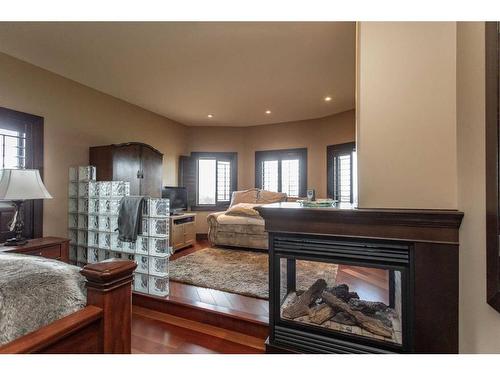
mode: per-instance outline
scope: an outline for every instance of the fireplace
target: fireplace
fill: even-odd
[[[270,296],[273,313],[273,342],[279,346],[299,348],[303,352],[373,353],[396,352],[409,352],[411,339],[411,322],[408,318],[408,311],[411,305],[410,263],[410,245],[403,243],[394,243],[321,236],[280,234],[272,237],[273,249],[271,262],[274,278],[271,283]],[[360,287],[355,278],[337,282],[338,269],[344,269],[354,274],[361,269],[368,274],[377,275],[377,285],[370,285],[366,288]]]
[[[270,299],[268,352],[279,353],[458,353],[458,231],[463,214],[453,210],[368,210],[348,208],[304,208],[295,203],[277,203],[256,208],[265,219],[269,240],[269,281]]]

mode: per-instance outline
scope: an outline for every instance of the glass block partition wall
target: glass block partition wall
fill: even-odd
[[[143,208],[143,216],[141,225],[142,233],[135,242],[123,242],[118,239],[118,215],[120,200],[130,194],[130,186],[128,182],[120,181],[95,181],[96,171],[94,166],[70,167],[69,173],[68,234],[70,241],[70,262],[81,267],[88,263],[93,263],[113,258],[134,260],[137,264],[134,279],[133,289],[139,292],[159,296],[167,296],[169,291],[168,284],[168,264],[171,251],[169,247],[169,199],[153,198],[147,198]]]

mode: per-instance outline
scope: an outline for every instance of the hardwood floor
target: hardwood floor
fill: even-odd
[[[132,353],[163,353],[180,354],[184,353],[203,354],[225,353],[229,354],[264,353],[264,338],[267,332],[269,309],[268,301],[217,290],[189,285],[170,281],[170,295],[164,299],[154,299],[141,304],[142,308],[134,304],[132,327]],[[336,283],[345,283],[363,299],[388,303],[388,272],[380,269],[339,265]],[[208,247],[208,241],[202,240],[192,247],[176,252],[170,259],[174,260]],[[254,328],[240,329],[238,322],[252,322]],[[207,319],[209,313],[215,314],[215,318]],[[140,300],[142,296],[135,296],[133,301]],[[233,319],[227,326],[231,329],[225,329],[227,321]],[[225,324],[217,324],[221,321]],[[184,319],[188,317],[193,320]]]
[[[132,353],[142,354],[259,354],[265,351],[264,339],[255,337],[197,322],[139,307],[134,306],[132,324]]]
[[[350,290],[358,293],[360,299],[383,302],[387,304],[389,303],[389,271],[375,268],[359,267],[343,265],[340,265],[337,275],[336,282],[338,284],[344,283],[349,285]]]
[[[201,250],[210,246],[210,245],[207,239],[203,239],[201,240],[197,240],[195,244],[192,246],[183,249],[177,250],[172,256],[171,254],[170,260],[172,261],[179,258],[193,253],[197,251]]]
[[[260,299],[212,289],[194,286],[173,281],[170,281],[170,294],[168,299],[186,303],[191,303],[229,313],[236,316],[243,317],[257,321],[268,323],[268,318],[269,312],[267,300]],[[174,260],[211,246],[207,240],[198,240],[196,245],[176,252],[170,259]]]
[[[267,300],[264,300],[211,289],[194,286],[171,281],[170,284],[170,295],[168,299],[183,302],[189,302],[200,306],[207,305],[220,308],[217,310],[227,312],[237,316],[242,316],[259,321],[267,322],[269,312]]]
[[[170,284],[170,297],[178,300],[195,302],[223,308],[227,311],[253,318],[258,320],[267,322],[269,311],[268,302],[264,300],[240,295],[211,289],[198,287],[171,281]],[[349,285],[351,290],[357,292],[361,299],[389,303],[388,288],[389,282],[388,271],[374,268],[360,267],[344,265],[340,265],[338,271],[336,280],[337,284],[345,283]],[[172,261],[210,246],[208,240],[200,240],[195,246],[178,251],[171,258]]]

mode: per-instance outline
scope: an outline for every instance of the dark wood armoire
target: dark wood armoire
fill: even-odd
[[[155,197],[161,197],[162,179],[162,172],[163,154],[154,148],[146,144],[135,142],[116,144],[104,146],[89,147],[89,162],[96,167],[98,181],[118,180],[130,182],[130,195],[141,195]]]

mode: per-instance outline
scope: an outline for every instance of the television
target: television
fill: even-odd
[[[170,200],[170,212],[175,213],[180,211],[187,210],[188,206],[187,189],[184,187],[165,186],[162,190],[162,198],[166,198]]]

